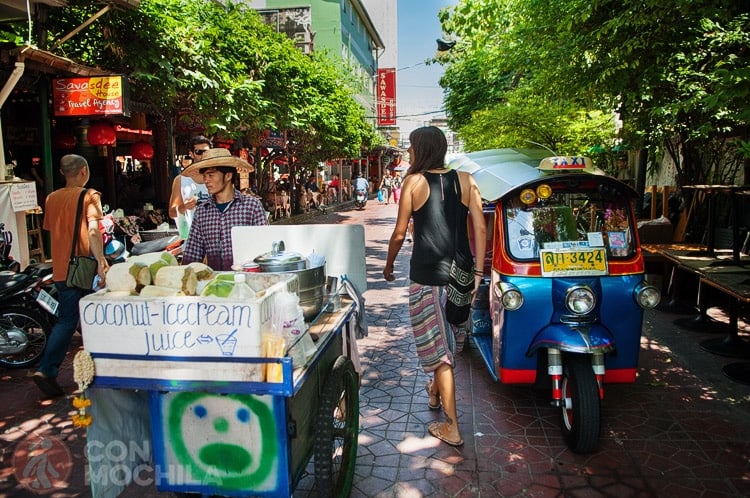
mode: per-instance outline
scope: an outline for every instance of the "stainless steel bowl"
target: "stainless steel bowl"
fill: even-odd
[[[292,270],[288,271],[274,272],[272,273],[287,273],[296,275],[298,282],[298,294],[305,321],[309,321],[316,317],[321,310],[325,302],[327,296],[326,291],[326,281],[325,266],[323,265],[315,268]]]

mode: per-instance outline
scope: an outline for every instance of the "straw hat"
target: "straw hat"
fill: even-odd
[[[187,176],[191,178],[197,183],[204,183],[200,170],[205,168],[226,167],[234,168],[239,172],[254,172],[254,167],[244,160],[238,157],[232,155],[230,151],[224,148],[211,148],[204,153],[201,160],[193,163],[181,172],[182,176]]]

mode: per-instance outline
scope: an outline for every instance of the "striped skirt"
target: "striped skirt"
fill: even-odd
[[[453,334],[449,323],[445,320],[443,308],[445,299],[442,286],[431,286],[419,284],[412,281],[409,286],[409,301],[410,319],[418,356],[423,369],[427,373],[433,372],[443,363],[453,365],[452,345],[451,341]]]

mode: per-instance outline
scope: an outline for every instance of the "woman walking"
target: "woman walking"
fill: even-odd
[[[410,149],[411,165],[403,181],[396,225],[390,239],[387,258],[383,273],[386,281],[394,281],[394,261],[405,240],[410,218],[414,220],[414,241],[410,263],[409,307],[411,323],[420,363],[425,372],[434,376],[425,386],[429,396],[428,407],[435,410],[443,408],[447,420],[430,424],[427,429],[431,435],[453,446],[461,446],[463,442],[458,426],[456,409],[453,353],[449,347],[449,334],[455,334],[459,328],[447,322],[444,315],[444,290],[449,278],[449,272],[455,251],[470,255],[467,224],[459,221],[470,215],[475,241],[475,254],[485,255],[486,229],[480,192],[471,174],[447,170],[444,165],[448,142],[440,128],[430,126],[417,129],[410,134]],[[475,271],[475,293],[481,281],[482,273]],[[465,339],[465,332],[463,337],[456,337],[457,346]],[[484,261],[477,261],[476,268],[482,268]]]

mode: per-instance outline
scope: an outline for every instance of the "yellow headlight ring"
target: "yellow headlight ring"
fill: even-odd
[[[531,189],[524,189],[520,194],[520,200],[523,204],[528,205],[533,204],[537,198],[537,194]]]
[[[541,199],[546,199],[552,196],[552,189],[549,185],[545,184],[542,184],[537,187],[536,192],[537,196]]]

